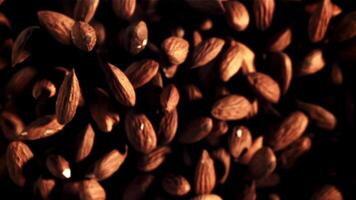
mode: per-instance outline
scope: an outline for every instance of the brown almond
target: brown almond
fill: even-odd
[[[158,71],[155,76],[154,76],[150,82],[150,85],[155,86],[153,87],[163,88],[163,79],[161,73]]]
[[[176,134],[178,126],[178,113],[176,109],[172,110],[174,111],[169,112],[165,112],[160,120],[159,126],[157,134],[158,143],[162,145],[164,145],[168,144],[172,142]]]
[[[28,66],[21,69],[14,74],[7,83],[6,87],[5,88],[5,94],[7,97],[11,97],[18,96],[23,93],[35,78],[37,76],[38,72],[34,67]]]
[[[196,194],[207,194],[211,193],[215,186],[216,182],[216,176],[215,172],[214,163],[207,150],[203,150],[203,151],[200,158],[197,163],[196,170],[195,168],[194,185],[194,190]]]
[[[125,71],[125,73],[128,78],[132,84],[134,88],[137,88],[141,87],[146,84],[157,74],[159,67],[159,63],[154,60],[148,59],[144,60],[143,60],[132,63]]]
[[[79,194],[81,189],[80,190],[80,186],[81,182],[77,181],[73,182],[65,182],[63,183],[62,192],[62,198],[67,199],[78,199],[80,198]]]
[[[248,11],[244,4],[238,1],[228,1],[223,3],[226,10],[225,15],[228,23],[230,27],[237,31],[244,31],[247,27],[249,25],[250,19]]]
[[[174,175],[170,174],[165,176],[164,177],[162,181],[162,186],[165,191],[171,195],[176,196],[183,196],[190,192],[191,188],[190,184],[187,179],[183,176],[178,175]]]
[[[243,60],[243,50],[241,50],[241,46],[239,44],[231,46],[223,55],[219,67],[219,71],[220,79],[225,82],[229,81],[239,70],[241,68]]]
[[[201,33],[198,31],[193,31],[193,40],[192,38],[193,42],[193,46],[196,48],[203,40]]]
[[[199,30],[203,31],[207,31],[212,30],[212,29],[214,25],[213,21],[209,18],[205,18],[199,25]]]
[[[249,113],[251,109],[251,104],[244,96],[238,95],[229,95],[215,102],[212,108],[211,113],[214,118],[221,120],[237,120],[245,118]]]
[[[119,34],[118,38],[120,45],[124,47],[130,54],[135,55],[139,53],[143,50],[144,50],[146,46],[148,43],[148,29],[146,24],[144,21],[140,21],[136,23],[134,23],[131,25],[126,29],[120,33]]]
[[[315,191],[311,198],[311,200],[342,200],[344,199],[342,194],[341,192],[336,186],[332,185],[325,185]]]
[[[222,164],[223,171],[220,175],[218,179],[218,183],[223,184],[225,183],[229,175],[230,171],[231,161],[230,153],[223,148],[219,148],[212,153],[212,157],[213,157],[215,161],[217,161]],[[217,169],[217,175],[219,174]],[[217,162],[214,163],[217,164]],[[218,167],[215,168],[218,169]]]
[[[0,127],[4,136],[8,139],[11,140],[17,139],[25,127],[25,126],[21,118],[16,114],[11,112],[3,111],[0,115]]]
[[[106,80],[112,93],[117,101],[125,106],[131,107],[135,105],[136,101],[136,94],[134,88],[132,84],[124,73],[117,67],[109,63],[105,64],[106,63],[102,63],[102,68],[104,72]]]
[[[189,43],[184,39],[179,37],[175,37],[173,36],[166,39],[162,42],[161,47],[170,64],[175,65],[179,65],[183,63],[186,59],[189,51]]]
[[[234,159],[238,159],[244,151],[249,149],[251,147],[252,143],[252,137],[250,132],[248,128],[244,126],[237,126],[235,127],[234,127],[230,135],[229,136],[228,142],[229,148],[230,153]]]
[[[256,28],[262,31],[263,31],[267,29],[271,26],[273,18],[275,7],[275,0],[254,0],[253,3],[253,11],[255,19]]]
[[[164,76],[169,79],[173,78],[176,74],[179,67],[179,65],[172,65],[170,66],[163,66],[162,69]]]
[[[83,160],[88,157],[88,156],[92,150],[94,142],[95,133],[90,123],[86,125],[86,126],[79,134],[77,138],[76,146],[75,161],[78,162],[82,161]]]
[[[250,147],[250,148],[247,149],[246,153],[245,153],[239,158],[239,162],[242,164],[246,165],[249,164],[249,163],[256,152],[263,147],[263,136],[260,136],[255,139]]]
[[[328,131],[334,130],[336,126],[337,122],[337,120],[335,116],[329,111],[322,107],[318,105],[299,101],[297,103],[299,108],[308,115],[308,116],[313,123],[319,128]]]
[[[229,127],[226,121],[216,120],[214,120],[213,123],[213,127],[210,133],[209,134],[206,139],[209,144],[213,146],[218,146],[221,142],[223,134],[224,135],[228,132],[229,128]]]
[[[291,28],[288,27],[279,32],[273,37],[270,39],[268,47],[269,51],[274,52],[281,52],[289,46],[292,40],[292,32]]]
[[[11,58],[12,66],[14,66],[25,61],[31,54],[31,45],[30,41],[32,36],[34,33],[35,32],[39,30],[39,27],[37,26],[30,26],[22,31],[18,36],[15,41],[13,45]]]
[[[282,152],[279,158],[282,167],[287,169],[291,168],[300,156],[301,156],[310,150],[312,143],[311,138],[309,137],[302,137],[296,141],[283,151]]]
[[[115,15],[121,19],[126,20],[130,20],[133,16],[135,12],[136,6],[136,0],[113,0],[112,3],[112,7],[115,14]]]
[[[266,176],[257,180],[256,181],[256,186],[258,189],[261,188],[267,188],[276,187],[281,181],[281,177],[277,173],[273,173]]]
[[[88,52],[92,51],[95,45],[97,40],[96,36],[96,32],[94,28],[90,25],[88,23],[79,21],[80,22],[75,22],[75,23],[71,31],[71,38],[74,45],[78,48],[83,51]]]
[[[144,154],[146,154],[152,151],[152,150],[156,148],[157,144],[157,140],[155,131],[150,121],[145,114],[137,113],[133,111],[130,111],[126,113],[125,122],[125,129],[127,137],[130,143],[135,150]]]
[[[94,179],[92,179],[88,180],[82,180],[79,186],[79,194],[80,200],[105,200],[106,198],[106,193],[103,187]]]
[[[211,132],[213,125],[213,121],[211,118],[207,117],[199,117],[189,122],[184,129],[179,137],[179,142],[183,143],[184,144],[191,144],[199,141],[203,139]]]
[[[138,169],[143,172],[148,172],[152,171],[156,169],[163,163],[165,159],[167,154],[171,153],[171,148],[167,146],[163,146],[158,148],[157,148],[149,153],[141,156],[138,161],[137,166]]]
[[[51,195],[53,194],[54,189],[56,185],[56,183],[54,179],[45,179],[41,177],[40,178],[39,177],[35,183],[34,187],[35,191],[37,191],[42,200],[47,200],[51,199]]]
[[[222,4],[222,0],[212,0],[208,1],[202,0],[185,0],[190,6],[198,11],[211,14],[220,14],[225,12],[225,10]]]
[[[290,58],[287,54],[283,53],[275,53],[273,54],[272,55],[271,62],[271,66],[274,72],[275,72],[273,78],[278,81],[278,82],[281,87],[282,92],[284,95],[288,91],[292,81],[293,73],[292,62]]]
[[[75,22],[73,19],[63,14],[57,12],[51,11],[41,11],[37,12],[38,19],[41,25],[45,28],[46,28],[49,33],[59,42],[65,45],[70,45],[71,43],[71,31],[73,26]]]
[[[32,92],[32,96],[36,99],[40,98],[44,98],[45,99],[50,98],[55,96],[57,91],[56,87],[51,81],[46,79],[42,79],[42,80],[37,81],[33,87]]]
[[[24,186],[26,182],[26,178],[23,173],[23,169],[26,164],[30,160],[32,159],[34,155],[33,154],[31,150],[26,144],[19,141],[13,141],[8,145],[6,153],[6,160],[8,171],[9,176],[14,183],[19,186],[22,187]]]
[[[338,64],[333,64],[332,67],[330,74],[330,82],[331,80],[332,84],[337,85],[342,85],[344,81],[344,76],[343,72],[341,68]]]
[[[319,42],[323,39],[328,28],[329,23],[331,18],[332,18],[332,12],[333,12],[332,8],[332,4],[330,0],[321,0],[319,3],[317,8],[310,18],[309,20],[308,27],[308,32],[309,38],[311,42]]]
[[[122,200],[139,200],[144,199],[146,193],[154,182],[155,178],[153,175],[149,174],[143,174],[134,178],[127,186],[123,194]]]
[[[69,164],[69,163],[66,159],[59,155],[49,155],[46,160],[46,164],[47,168],[52,175],[58,178],[63,179],[67,179],[71,178],[71,170]]]
[[[78,106],[81,93],[80,90],[79,82],[74,69],[71,70],[69,74],[67,74],[62,83],[59,89],[58,96],[56,102],[56,115],[58,119],[58,122],[62,124],[66,124],[71,121],[74,117]]]
[[[270,77],[269,75],[261,73],[262,72],[257,72],[255,73],[251,73],[247,75],[247,79],[252,88],[257,95],[267,101],[273,103],[278,103],[279,100],[281,95],[280,88],[277,82]]]
[[[120,122],[120,117],[118,113],[115,109],[114,104],[110,98],[109,94],[104,90],[100,88],[96,88],[94,92],[92,100],[90,103],[90,107],[89,107],[92,119],[95,121],[96,125],[100,131],[107,132],[107,133],[112,131],[115,126]]]
[[[74,19],[78,21],[83,21],[87,23],[91,21],[95,14],[100,1],[98,0],[78,0],[75,5],[74,12]]]
[[[250,162],[248,166],[250,175],[255,179],[257,179],[265,177],[272,173],[275,169],[277,164],[276,157],[272,149],[268,147],[263,147],[255,153]]]
[[[336,43],[343,42],[351,39],[355,37],[356,35],[356,12],[354,11],[355,12],[351,12],[342,18],[340,22],[337,25],[332,35],[331,40]]]
[[[88,177],[94,178],[99,181],[105,180],[106,179],[112,176],[120,167],[124,162],[125,161],[128,154],[128,146],[125,146],[125,151],[122,155],[119,151],[115,149],[109,152],[104,155],[98,160],[93,164],[93,168]]]
[[[302,76],[311,75],[316,73],[323,69],[325,65],[325,62],[323,57],[323,53],[321,49],[315,49],[307,54],[303,60],[300,66],[297,70],[298,75]]]
[[[196,86],[192,84],[188,84],[190,85],[186,85],[185,88],[186,98],[190,101],[194,101],[201,100],[203,97],[203,95],[200,89]]]
[[[309,121],[307,116],[303,113],[299,111],[295,111],[288,116],[283,120],[279,126],[271,135],[269,139],[269,143],[273,150],[275,151],[279,151],[284,149],[295,141],[303,134],[307,127]]]
[[[203,41],[194,49],[193,56],[192,67],[195,68],[203,66],[207,64],[215,58],[216,58],[222,49],[225,43],[226,42],[222,39],[214,37],[208,39]]]
[[[202,194],[204,195],[199,195],[192,198],[189,200],[223,200],[221,197],[215,194]]]
[[[107,36],[105,35],[107,35],[105,26],[100,22],[98,21],[91,21],[90,24],[95,30],[96,34],[96,38],[97,38],[96,44],[97,44],[99,48],[103,46],[105,44]]]
[[[173,111],[177,106],[179,102],[180,97],[179,92],[177,88],[174,84],[170,84],[165,87],[164,87],[162,92],[160,96],[160,102],[162,107],[164,111],[169,112]]]
[[[54,115],[48,115],[41,117],[27,125],[24,130],[20,133],[19,139],[24,140],[35,140],[48,137],[53,135],[57,133],[63,129],[64,125],[60,124],[57,119],[58,118]]]

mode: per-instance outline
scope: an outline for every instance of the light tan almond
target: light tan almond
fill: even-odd
[[[237,120],[245,118],[249,113],[251,109],[251,104],[244,96],[236,95],[229,95],[215,102],[212,108],[211,113],[214,118],[221,120]]]
[[[222,49],[225,43],[225,41],[224,40],[219,38],[214,37],[203,41],[194,49],[193,56],[192,67],[195,68],[203,66],[207,64],[214,59],[215,59]]]
[[[128,78],[134,87],[135,88],[137,88],[141,87],[149,82],[157,74],[159,67],[159,63],[154,60],[148,59],[144,60],[143,60],[132,63],[125,71],[125,73]]]
[[[215,172],[214,163],[207,150],[203,150],[203,151],[195,169],[194,184],[194,190],[196,194],[207,194],[211,193],[215,186],[216,182],[216,176]]]

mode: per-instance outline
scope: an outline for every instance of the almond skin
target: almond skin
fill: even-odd
[[[240,45],[233,45],[223,54],[221,62],[219,66],[219,71],[220,79],[225,82],[229,81],[239,70],[241,68],[243,60],[243,50],[242,50]]]
[[[283,53],[274,53],[273,55],[272,53],[271,64],[272,69],[277,73],[273,73],[273,77],[278,82],[281,88],[280,88],[283,94],[287,93],[291,84],[293,75],[292,61],[290,57],[287,54]]]
[[[206,139],[209,144],[213,146],[218,146],[221,142],[223,134],[224,135],[228,132],[229,128],[229,127],[226,121],[216,120],[214,120],[213,123],[213,128],[209,135],[208,135]]]
[[[248,150],[252,144],[252,137],[250,132],[248,128],[243,126],[237,126],[235,127],[234,127],[229,137],[228,141],[230,153],[231,154],[233,158],[238,159],[244,150]]]
[[[74,10],[74,16],[75,20],[79,21],[83,21],[87,23],[91,21],[95,14],[100,1],[101,0],[80,0],[76,2]]]
[[[190,183],[188,181],[185,177],[178,175],[168,175],[164,177],[162,181],[162,186],[165,191],[171,195],[176,196],[183,196],[187,194],[191,189]]]
[[[122,200],[137,200],[144,199],[146,193],[152,185],[154,183],[155,177],[151,174],[143,174],[139,175],[129,182],[123,194]]]
[[[130,143],[135,150],[141,153],[146,154],[150,152],[157,147],[157,140],[155,131],[149,119],[143,114],[133,112],[135,111],[130,111],[126,113],[125,122],[125,129],[127,137]]]
[[[82,22],[76,22],[73,27],[71,31],[71,37],[73,44],[81,50],[87,52],[91,52],[96,44],[97,39],[96,36],[96,32],[94,28],[90,25],[88,23]]]
[[[159,63],[154,60],[148,59],[132,63],[125,71],[125,73],[128,78],[134,87],[134,88],[138,88],[143,86],[149,82],[157,73],[159,68]]]
[[[247,27],[249,25],[250,19],[248,11],[245,6],[241,2],[237,1],[228,1],[224,3],[224,6],[226,10],[225,15],[228,23],[234,30],[239,31],[244,31]]]
[[[50,98],[55,96],[57,91],[56,87],[51,81],[46,79],[42,79],[42,80],[37,81],[33,87],[32,94],[32,96],[36,99],[43,98],[45,99]]]
[[[112,3],[112,7],[115,14],[118,18],[125,20],[129,20],[133,17],[136,7],[136,0],[113,0]]]
[[[71,178],[71,170],[69,164],[69,163],[65,158],[60,155],[51,155],[47,157],[46,161],[46,165],[49,172],[54,176],[61,179],[67,179]]]
[[[263,31],[267,29],[271,26],[275,8],[275,0],[254,0],[253,3],[253,11],[255,18],[255,22],[257,29],[261,30]]]
[[[309,38],[311,42],[320,42],[324,37],[328,28],[329,23],[332,16],[332,4],[330,0],[321,0],[319,3],[317,8],[310,18],[309,20],[308,29]]]
[[[337,200],[342,200],[344,199],[342,194],[338,188],[333,185],[325,185],[316,191],[314,193],[311,198],[311,200],[330,200],[328,199]]]
[[[225,43],[226,42],[222,39],[213,37],[202,42],[196,47],[193,53],[193,61],[192,65],[194,69],[195,68],[203,66],[207,64],[215,58],[216,58],[222,49]]]
[[[49,137],[57,133],[63,129],[64,125],[60,124],[57,119],[58,118],[54,115],[48,115],[41,117],[27,125],[23,131],[18,135],[20,135],[19,139],[24,140],[35,140],[43,138]]]
[[[54,179],[49,179],[39,178],[35,183],[34,188],[39,194],[39,195],[42,199],[47,200],[51,199],[51,195],[56,185],[56,183]]]
[[[218,148],[220,149],[216,149],[212,154],[212,158],[213,157],[215,161],[217,161],[221,163],[223,167],[223,171],[220,175],[218,181],[219,184],[224,184],[226,181],[229,175],[230,171],[231,161],[231,157],[228,151],[227,151],[223,148]],[[218,175],[218,170],[217,173]]]
[[[86,126],[78,135],[76,146],[76,151],[75,158],[76,162],[79,162],[87,158],[91,151],[93,147],[94,141],[95,133],[91,125],[92,124],[87,124]]]
[[[309,120],[307,116],[303,113],[299,111],[295,111],[285,118],[279,126],[276,131],[273,132],[269,139],[269,143],[272,148],[274,151],[278,151],[282,150],[291,144],[299,138],[304,132],[308,125]]]
[[[176,109],[175,109],[171,112],[164,112],[164,113],[160,121],[159,128],[157,133],[157,137],[159,142],[159,144],[165,145],[170,143],[171,142],[172,142],[175,137],[177,131],[178,125],[178,113]]]
[[[10,177],[13,182],[17,185],[21,187],[25,186],[26,180],[26,178],[23,173],[23,169],[27,162],[32,159],[34,155],[33,154],[31,150],[26,144],[19,141],[13,141],[8,145],[6,153],[6,159],[8,171]]]
[[[298,75],[302,76],[311,75],[316,73],[323,69],[325,65],[325,62],[323,57],[323,53],[321,49],[315,49],[307,54],[303,60],[300,67],[297,70]]]
[[[274,36],[269,42],[269,46],[268,47],[269,51],[274,52],[281,52],[289,46],[292,41],[292,30],[288,27],[286,28],[285,28]]]
[[[221,200],[223,199],[219,196],[214,194],[202,194],[204,195],[199,195],[192,198],[189,200]]]
[[[207,150],[203,150],[202,154],[199,160],[198,161],[195,171],[194,184],[194,189],[196,194],[209,194],[214,189],[216,182],[216,176],[215,172],[214,163],[209,154]]]
[[[242,155],[239,159],[238,161],[242,164],[247,165],[249,163],[256,152],[263,147],[263,136],[260,136],[255,139],[250,147],[251,148],[248,148],[247,152]]]
[[[172,111],[176,108],[178,104],[180,99],[180,95],[178,90],[176,86],[172,84],[168,85],[163,89],[163,90],[160,97],[160,102],[163,109],[164,110],[167,112],[171,112]]]
[[[229,95],[215,102],[212,108],[211,113],[214,118],[221,120],[237,120],[245,118],[249,113],[251,109],[251,104],[245,97],[238,95]]]
[[[11,57],[11,62],[13,67],[14,66],[25,61],[31,54],[31,50],[30,52],[31,45],[30,41],[32,36],[35,32],[39,30],[39,27],[37,26],[30,26],[22,31],[18,36],[15,41],[13,45]]]
[[[71,32],[73,25],[74,27],[75,22],[73,19],[67,16],[57,12],[49,11],[39,11],[37,14],[40,24],[47,29],[48,32],[59,42],[65,45],[70,45],[71,43]]]
[[[17,139],[19,135],[23,130],[25,127],[24,123],[20,117],[16,114],[11,112],[3,111],[0,115],[0,127],[4,136],[8,139],[11,140]]]
[[[338,24],[335,29],[332,35],[331,40],[335,43],[339,43],[350,40],[356,36],[356,12],[354,11],[355,12],[351,12],[342,18],[342,19]]]
[[[179,65],[183,63],[186,59],[189,51],[189,43],[184,39],[179,37],[175,37],[173,36],[166,39],[162,42],[161,47],[171,65]]]
[[[258,96],[259,96],[265,100],[272,103],[276,103],[279,101],[281,94],[280,88],[277,82],[275,81],[269,76],[265,74],[258,72],[254,73],[252,73],[247,75],[247,79],[252,88]]]
[[[139,170],[143,172],[148,172],[152,171],[156,169],[163,163],[165,159],[167,154],[171,153],[171,148],[170,148],[166,146],[162,146],[162,147],[157,148],[151,152],[139,158],[138,163],[137,165]]]
[[[262,178],[267,176],[272,173],[275,169],[277,164],[276,157],[274,153],[271,148],[267,147],[263,147],[255,153],[255,154],[252,158],[249,164],[249,171],[251,176],[256,179]]]
[[[282,152],[279,158],[279,159],[281,162],[281,166],[286,169],[292,168],[295,162],[296,162],[298,158],[310,150],[312,143],[312,141],[310,137],[302,137],[296,141],[283,151]]]
[[[94,179],[89,179],[91,180],[85,180],[80,183],[79,188],[79,195],[81,200],[105,200],[106,198],[106,193],[103,187]]]
[[[206,137],[211,131],[213,127],[213,121],[211,118],[207,117],[200,117],[198,118],[193,120],[187,125],[182,133],[179,137],[179,141],[184,144],[191,144],[199,141]]]

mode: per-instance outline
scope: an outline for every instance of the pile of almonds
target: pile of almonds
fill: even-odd
[[[355,199],[356,174],[352,152],[354,123],[355,73],[352,65],[356,64],[356,9],[350,0],[174,0],[62,0],[58,1],[36,0],[0,0],[0,191],[4,199],[62,199],[101,200],[105,199],[146,200],[182,199],[201,200],[309,199],[318,200]]]

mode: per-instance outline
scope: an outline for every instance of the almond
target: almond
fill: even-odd
[[[66,159],[59,155],[49,155],[46,160],[46,164],[47,168],[52,175],[58,178],[63,179],[67,179],[71,178],[71,170],[69,164],[69,163]]]
[[[230,172],[231,160],[230,154],[223,148],[219,148],[212,153],[212,157],[217,161],[222,164],[223,170],[224,171],[220,174],[220,178],[218,179],[218,183],[223,184],[225,183],[228,177]],[[218,174],[218,170],[217,169],[217,174]],[[215,168],[218,169],[217,167]]]
[[[354,11],[355,12],[351,12],[342,18],[340,22],[336,26],[331,38],[332,41],[336,43],[343,42],[351,39],[355,37],[356,35],[356,12]]]
[[[85,128],[80,132],[77,138],[76,146],[75,161],[78,162],[82,161],[83,160],[88,157],[88,156],[92,150],[94,142],[95,133],[91,125],[92,124],[87,124]]]
[[[105,200],[106,198],[106,193],[103,187],[94,179],[89,179],[91,180],[84,180],[80,183],[79,190],[80,191],[79,194],[81,200]]]
[[[42,80],[37,81],[33,87],[32,91],[32,95],[35,99],[44,98],[42,99],[47,99],[55,96],[57,91],[56,86],[51,81],[46,79],[42,79]]]
[[[253,11],[255,18],[255,22],[257,29],[261,30],[263,31],[267,29],[271,26],[275,8],[275,0],[254,0],[253,3]]]
[[[124,47],[130,54],[135,55],[139,53],[143,50],[144,50],[146,46],[148,43],[148,29],[146,24],[143,20],[138,22],[134,23],[127,28],[119,34],[119,41],[120,45]]]
[[[189,51],[189,43],[184,39],[179,37],[175,37],[173,36],[166,39],[162,42],[161,47],[167,58],[169,62],[173,65],[179,65],[183,63],[186,59]]]
[[[275,36],[270,39],[268,47],[269,51],[274,52],[281,52],[289,46],[292,41],[292,32],[291,28],[287,27],[288,28],[285,28],[281,31],[276,34]]]
[[[323,39],[328,28],[329,23],[332,16],[332,4],[330,0],[321,0],[319,3],[317,8],[310,18],[309,20],[308,29],[309,38],[311,42],[319,42]]]
[[[244,31],[247,27],[249,25],[250,19],[248,11],[244,4],[238,1],[227,1],[223,3],[226,10],[225,15],[228,23],[234,30],[239,31]]]
[[[36,191],[38,192],[40,197],[44,200],[48,200],[51,199],[51,196],[53,192],[56,185],[56,183],[54,179],[45,179],[41,177],[36,181],[34,186]]]
[[[221,200],[223,199],[219,196],[215,194],[202,194],[204,195],[199,195],[192,198],[189,200]]]
[[[197,142],[203,139],[211,132],[213,125],[213,121],[211,118],[207,117],[200,117],[198,118],[197,118],[188,123],[181,134],[179,138],[179,141],[184,144],[189,144]]]
[[[191,189],[190,183],[188,181],[184,176],[176,175],[171,175],[173,174],[165,176],[164,177],[162,181],[162,186],[165,191],[171,195],[176,196],[183,196],[187,194]]]
[[[209,154],[208,151],[204,150],[203,151],[195,169],[194,184],[194,189],[196,194],[209,194],[214,189],[216,182],[216,176],[215,172],[214,163]]]
[[[311,200],[326,200],[330,199],[335,200],[342,200],[344,199],[342,194],[341,192],[336,186],[332,185],[324,185],[316,191],[314,193],[311,198]]]
[[[137,166],[140,171],[144,172],[148,172],[152,171],[156,169],[163,163],[165,159],[167,154],[171,153],[171,148],[170,148],[166,146],[162,146],[162,147],[157,148],[149,153],[139,158]]]
[[[238,126],[234,127],[229,137],[228,141],[230,154],[231,154],[233,158],[238,159],[244,151],[249,149],[251,147],[252,143],[252,137],[250,132],[248,128],[244,126]]]
[[[229,95],[215,102],[212,108],[211,113],[214,118],[221,120],[237,120],[245,118],[249,113],[251,109],[251,104],[244,96],[238,95]]]
[[[171,143],[173,140],[176,134],[178,126],[178,113],[176,109],[175,109],[171,112],[164,112],[164,113],[160,121],[159,128],[157,134],[157,136],[159,144],[165,145]]]
[[[74,12],[74,19],[78,21],[83,21],[87,23],[91,21],[95,14],[100,1],[98,0],[78,0],[75,5]]]
[[[80,22],[82,21],[78,22],[75,22],[75,23],[71,31],[71,37],[73,44],[81,50],[87,52],[88,52],[92,51],[97,41],[96,35],[96,31],[95,30],[92,26],[85,22]]]
[[[14,66],[25,61],[31,54],[31,38],[34,33],[39,30],[39,27],[37,26],[30,26],[22,31],[18,36],[15,41],[13,45],[11,57],[12,66]]]
[[[149,174],[144,174],[136,177],[128,184],[124,192],[122,199],[125,200],[137,200],[144,199],[146,193],[153,183],[155,179],[155,178],[153,175]]]
[[[159,63],[154,60],[148,59],[147,60],[143,60],[136,62],[132,63],[125,71],[125,73],[128,78],[134,87],[134,88],[138,88],[141,87],[146,84],[157,74],[159,67]]]
[[[278,81],[278,82],[281,87],[282,92],[284,95],[288,91],[292,81],[293,73],[292,62],[290,58],[287,54],[283,53],[275,53],[272,55],[271,62],[271,66],[273,70],[274,71],[275,71],[273,78]]]
[[[28,66],[21,69],[14,74],[7,83],[6,87],[5,88],[5,96],[9,97],[13,97],[18,96],[24,92],[25,90],[31,83],[37,75],[38,74],[38,70],[33,67],[29,66]]]
[[[213,123],[213,127],[211,131],[207,137],[206,139],[209,144],[213,146],[218,146],[221,142],[223,134],[224,135],[228,132],[229,128],[227,122],[219,120],[214,120]]]
[[[211,61],[215,58],[216,58],[222,49],[225,43],[225,41],[224,40],[219,38],[214,37],[203,41],[194,49],[193,56],[193,62],[192,67],[195,68],[205,65]]]
[[[287,169],[293,167],[294,164],[298,158],[310,150],[312,143],[311,138],[309,137],[302,137],[296,141],[283,151],[282,152],[279,158],[282,167]]]
[[[130,20],[133,16],[135,12],[136,6],[136,0],[113,0],[112,3],[112,7],[115,14],[115,15],[121,19],[128,20]]]
[[[238,44],[232,46],[223,54],[221,62],[219,66],[219,71],[220,79],[225,82],[229,81],[239,70],[241,68],[244,56],[243,54],[243,50],[241,50],[241,46]]]
[[[0,115],[0,126],[3,134],[7,139],[12,140],[17,139],[25,127],[25,126],[21,118],[16,114],[11,112],[3,111]]]
[[[179,102],[180,97],[179,92],[176,86],[172,84],[168,85],[163,89],[163,90],[160,97],[160,102],[162,107],[166,112],[170,112],[174,110],[177,106]]]
[[[281,94],[280,89],[278,83],[269,76],[269,75],[258,72],[254,73],[251,73],[247,75],[247,79],[252,88],[257,95],[267,101],[273,103],[278,103]]]
[[[300,67],[297,70],[298,75],[302,76],[311,75],[316,73],[323,69],[325,65],[325,62],[323,57],[323,53],[321,49],[315,49],[307,54],[303,60]]]
[[[263,147],[263,136],[259,136],[253,141],[252,145],[248,148],[246,153],[245,153],[239,158],[239,162],[242,164],[247,165],[249,163],[256,152]]]
[[[58,118],[54,115],[48,115],[41,117],[32,122],[28,125],[25,128],[20,134],[19,139],[24,140],[35,140],[43,138],[49,137],[57,133],[63,129],[64,125],[60,124],[57,119]]]
[[[265,177],[272,173],[275,170],[277,163],[275,155],[271,148],[267,147],[263,147],[255,153],[250,162],[248,166],[250,175],[255,179],[257,179]]]

